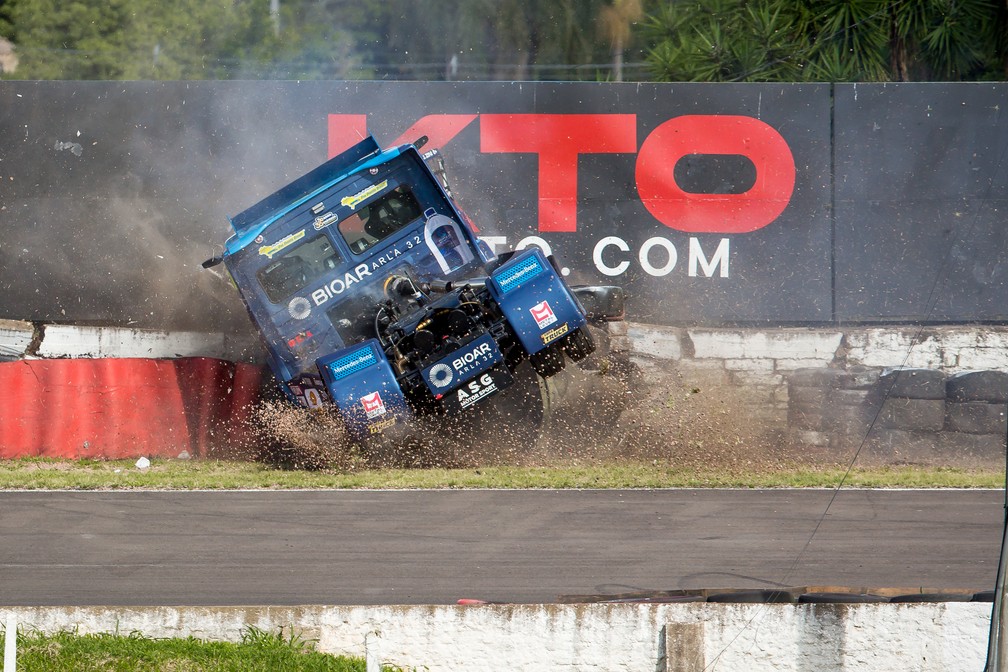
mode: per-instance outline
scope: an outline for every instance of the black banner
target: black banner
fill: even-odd
[[[836,122],[836,244],[836,319],[846,321],[972,322],[1008,320],[1008,225],[1008,86],[1001,84],[906,84],[879,86],[837,85],[835,90]]]
[[[1001,229],[995,224],[1005,198],[1004,157],[1008,126],[1000,120],[1004,85],[930,85],[511,83],[301,82],[25,82],[0,81],[0,317],[209,331],[250,328],[236,293],[223,278],[199,267],[230,234],[227,218],[371,132],[385,146],[427,135],[445,157],[455,195],[485,238],[502,249],[537,244],[558,255],[572,282],[619,284],[627,289],[629,319],[669,325],[828,324],[837,322],[1006,320]]]

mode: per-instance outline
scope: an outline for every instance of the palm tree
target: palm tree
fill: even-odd
[[[612,48],[614,81],[623,81],[623,55],[625,46],[631,34],[631,26],[643,16],[643,9],[640,0],[613,0],[611,4],[604,5],[600,10],[599,19],[603,34],[609,41]]]
[[[699,81],[882,81],[1004,79],[1006,70],[1006,5],[992,0],[704,0],[662,3],[647,19],[644,28],[653,46],[647,58],[657,79]]]

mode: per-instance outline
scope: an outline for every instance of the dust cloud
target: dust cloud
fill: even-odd
[[[545,408],[542,420],[531,439],[525,416],[501,419],[498,425],[473,431],[465,414],[454,421],[436,420],[420,425],[407,437],[396,437],[362,446],[351,441],[336,413],[295,408],[283,402],[266,402],[255,416],[256,458],[279,468],[322,470],[343,473],[366,469],[399,468],[474,468],[496,466],[577,466],[648,463],[670,469],[749,471],[784,470],[800,465],[828,466],[831,462],[824,456],[792,448],[778,437],[765,434],[760,424],[746,417],[742,400],[727,397],[723,386],[706,388],[700,378],[689,376],[647,360],[598,358],[593,362],[598,368],[580,368],[571,364],[560,374],[539,383],[543,397],[527,400],[532,413],[541,403]]]

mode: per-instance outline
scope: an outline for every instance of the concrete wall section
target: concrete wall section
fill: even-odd
[[[248,347],[247,338],[243,333],[240,340],[223,333],[210,333],[140,329],[112,327],[94,327],[70,325],[46,325],[42,330],[41,342],[35,354],[40,357],[51,358],[168,358],[191,357],[219,357],[227,359],[243,359],[244,350]]]
[[[35,333],[35,327],[29,322],[10,320],[0,320],[0,361],[6,361],[18,359],[25,355],[32,343]]]
[[[933,327],[920,329],[904,328],[883,328],[852,330],[846,334],[847,357],[848,361],[869,366],[889,367],[896,366],[937,369],[950,373],[973,370],[997,370],[1008,371],[1008,330],[1004,327],[982,327],[961,326],[957,327]]]
[[[622,670],[693,672],[712,670],[759,672],[840,672],[847,670],[942,672],[975,672],[984,666],[991,604],[952,602],[931,604],[670,604],[299,607],[163,607],[149,608],[99,607],[0,607],[0,622],[13,610],[21,626],[49,632],[70,629],[82,633],[138,631],[149,637],[187,637],[236,641],[248,624],[272,632],[289,627],[306,639],[317,639],[320,651],[357,656],[370,655],[387,664],[436,671],[477,672],[563,670],[610,672]]]
[[[644,356],[681,361],[688,366],[692,363],[703,363],[770,374],[817,366],[866,366],[882,368],[906,367],[939,369],[949,374],[974,370],[1008,370],[1008,326],[891,327],[836,329],[783,328],[777,329],[735,328],[713,329],[693,329],[629,323],[626,331],[633,352]]]
[[[247,333],[212,333],[142,329],[106,326],[102,327],[36,323],[25,321],[0,319],[0,361],[10,361],[28,357],[55,358],[155,358],[210,357],[247,361],[261,358],[258,343]]]
[[[85,327],[70,325],[50,325],[45,328],[44,337],[37,353],[42,358],[86,358],[103,357],[126,358],[169,358],[189,356],[204,356],[224,350],[224,334],[204,334],[192,332],[169,332],[110,327]]]

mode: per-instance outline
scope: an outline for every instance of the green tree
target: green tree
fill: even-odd
[[[297,78],[504,79],[593,79],[620,75],[622,54],[636,38],[631,29],[641,0],[423,0],[387,0],[377,3],[343,0],[155,0],[0,0],[0,33],[14,40],[21,63],[16,75],[23,78],[106,79]]]
[[[281,31],[276,31],[266,0],[1,0],[10,22],[10,33],[14,36],[20,61],[17,77],[36,79],[191,79],[276,76],[297,77],[347,76],[350,62],[350,42],[342,31],[332,28],[332,19],[323,14],[324,4],[304,1],[282,4]]]
[[[7,0],[20,60],[18,77],[39,79],[58,79],[202,78],[220,74],[213,54],[231,39],[239,40],[242,29],[250,23],[250,13],[243,4],[224,0],[179,0],[163,3],[152,0]]]
[[[376,6],[364,27],[368,37],[361,43],[363,61],[373,65],[377,77],[413,79],[595,79],[597,66],[609,60],[609,42],[596,28],[596,21],[606,0],[470,0],[460,3],[449,0],[430,0],[420,3],[410,0],[389,0]]]
[[[999,79],[1005,77],[1005,4],[985,0],[703,0],[699,1],[653,3],[643,30],[651,47],[647,57],[656,79],[667,81],[882,81]]]
[[[10,39],[13,37],[13,27],[9,19],[10,4],[8,0],[0,0],[0,37]]]

